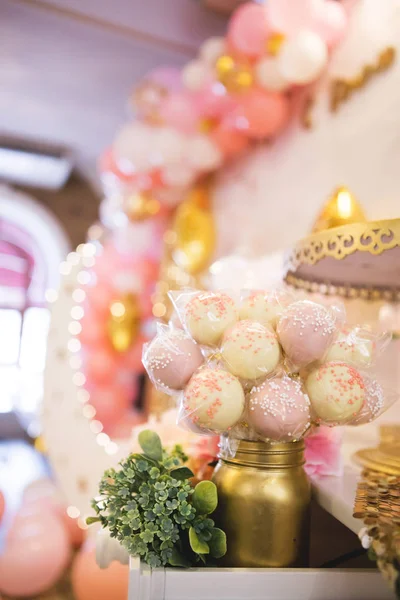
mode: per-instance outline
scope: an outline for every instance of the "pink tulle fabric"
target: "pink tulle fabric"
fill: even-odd
[[[313,479],[325,476],[340,476],[343,472],[343,462],[340,449],[343,435],[343,429],[339,427],[332,428],[321,426],[315,434],[305,439],[306,448],[305,453],[306,464],[305,469],[308,476]]]

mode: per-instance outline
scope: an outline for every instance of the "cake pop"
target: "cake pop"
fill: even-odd
[[[351,420],[349,424],[354,425],[360,425],[368,423],[378,417],[385,405],[385,395],[382,386],[375,380],[365,375],[363,378],[365,386],[365,400],[359,413]]]
[[[245,400],[243,389],[238,379],[230,373],[221,369],[204,368],[195,373],[185,389],[183,401],[184,417],[200,428],[215,432],[223,432],[235,425],[239,420],[243,412]]]
[[[257,322],[248,320],[243,320],[238,322],[225,333],[221,348],[221,354],[228,370],[235,375],[244,379],[255,380],[272,372],[278,365],[280,358],[280,348],[276,335],[269,326],[265,326]]]
[[[295,366],[302,367],[310,363],[323,357],[333,340],[336,329],[336,319],[333,311],[320,304],[309,301],[298,301],[286,308],[278,322],[277,331],[280,342],[289,360],[293,362]]]
[[[271,292],[259,291],[251,293],[243,302],[240,309],[240,319],[248,319],[257,321],[264,325],[269,325],[275,328],[284,310],[292,301],[292,297],[286,291],[279,291]]]
[[[203,363],[203,357],[199,347],[186,333],[181,330],[172,330],[165,333],[160,334],[145,348],[144,353],[143,360],[150,377],[156,385],[160,384],[172,390],[182,390],[198,367]]]
[[[365,384],[361,375],[355,368],[345,363],[339,362],[330,362],[322,365],[311,372],[306,380],[306,389],[310,399],[312,407],[318,418],[327,423],[344,423],[357,415],[360,411],[366,399],[366,395]]]
[[[301,383],[285,375],[268,380],[253,388],[249,396],[248,424],[261,436],[276,441],[285,442],[300,439],[310,425],[310,402],[302,387]]]
[[[212,346],[218,344],[225,330],[234,324],[238,319],[238,312],[234,300],[228,295],[224,293],[203,292],[198,294],[187,304],[184,315],[185,323],[187,329],[195,341],[201,344]]]
[[[348,362],[357,367],[367,367],[371,365],[373,357],[374,348],[374,344],[360,328],[356,328],[352,329],[344,327],[338,333],[334,341],[328,350],[324,358],[325,361],[341,361]]]

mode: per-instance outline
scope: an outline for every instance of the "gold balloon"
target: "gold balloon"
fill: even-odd
[[[348,189],[344,187],[339,187],[334,193],[324,207],[317,219],[312,231],[314,233],[351,223],[366,222],[366,217],[361,206]]]
[[[126,294],[120,299],[114,302],[110,305],[107,326],[108,338],[113,349],[119,353],[123,353],[128,350],[138,337],[140,326],[140,309],[138,299],[134,294]]]
[[[128,217],[132,221],[141,221],[153,217],[159,213],[161,207],[160,202],[153,198],[150,194],[143,192],[134,192],[125,199],[125,211]]]
[[[189,195],[188,199],[179,206],[176,213],[173,229],[176,235],[172,253],[173,258],[176,264],[191,275],[197,274],[207,266],[214,252],[216,236],[213,217],[209,207],[209,195],[207,186],[197,186]]]
[[[216,67],[217,78],[225,87],[230,93],[239,93],[247,90],[254,84],[254,78],[252,70],[249,65],[236,63],[236,62],[230,55],[223,55],[217,60]]]
[[[267,51],[270,55],[274,56],[278,55],[282,45],[285,40],[285,36],[283,34],[279,33],[274,33],[268,38],[267,43]]]
[[[43,436],[40,436],[36,438],[34,443],[34,447],[36,451],[42,454],[46,454],[47,450],[47,447],[44,439]]]

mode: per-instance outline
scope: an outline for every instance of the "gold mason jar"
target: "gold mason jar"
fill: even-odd
[[[234,458],[220,458],[214,473],[213,480],[218,488],[219,503],[215,518],[216,524],[226,532],[228,550],[223,562],[227,567],[302,567],[308,565],[309,529],[310,485],[304,470],[304,441],[286,443],[270,444],[261,442],[241,441]]]

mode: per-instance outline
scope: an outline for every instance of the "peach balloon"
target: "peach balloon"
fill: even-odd
[[[106,335],[106,331],[103,320],[97,317],[95,313],[87,307],[84,315],[81,321],[80,321],[82,328],[81,332],[79,334],[79,338],[82,343],[86,345],[95,345],[104,343],[106,340],[105,333]]]
[[[211,134],[211,138],[227,158],[240,153],[247,149],[249,143],[247,137],[242,133],[230,127],[228,123],[223,122],[213,130]]]
[[[131,437],[133,428],[146,422],[146,418],[145,414],[138,411],[132,411],[127,414],[115,425],[108,431],[109,436],[113,439],[128,439]]]
[[[250,57],[257,57],[265,52],[266,48],[266,43],[269,32],[266,10],[261,6],[252,2],[247,2],[236,10],[229,23],[227,37],[229,46],[235,51]]]
[[[66,508],[59,511],[59,515],[65,528],[70,543],[73,548],[79,548],[85,540],[86,535],[85,531],[81,528],[79,526],[76,518],[71,518],[68,514]]]
[[[95,548],[84,546],[76,556],[73,563],[71,574],[71,579],[74,595],[77,600],[127,600],[128,596],[128,589],[129,567],[113,561],[108,568],[103,570],[98,567],[95,556]]]
[[[243,96],[241,107],[237,110],[239,116],[247,120],[247,132],[250,138],[259,139],[275,136],[287,123],[289,116],[289,103],[286,97],[280,93],[264,91],[256,89]]]
[[[54,585],[61,576],[66,568],[70,557],[70,547],[67,533],[60,519],[49,513],[34,516],[28,521],[14,525],[7,540],[5,549],[0,558],[0,579],[1,591],[10,596],[28,597],[43,593]]]
[[[315,18],[312,29],[322,37],[329,47],[336,45],[344,37],[347,28],[348,20],[346,12],[342,4],[334,0],[327,0],[317,9]]]

